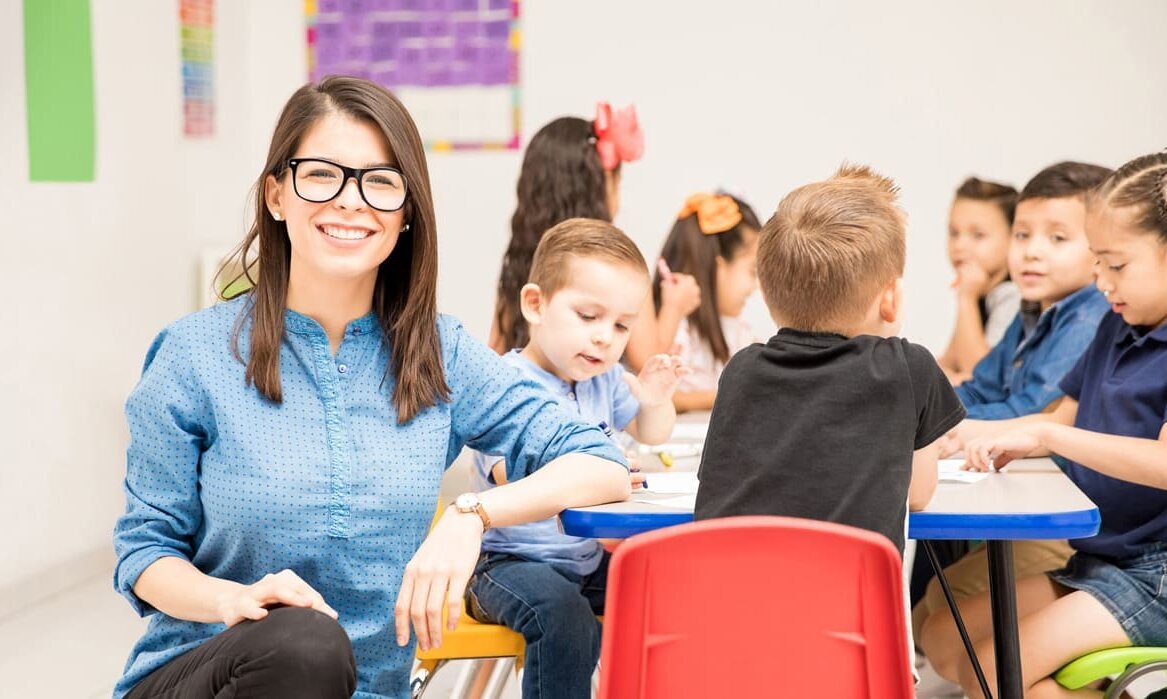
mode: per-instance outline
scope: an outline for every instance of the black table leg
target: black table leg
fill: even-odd
[[[998,699],[1023,699],[1023,690],[1018,633],[1018,619],[1011,542],[989,540],[987,544],[988,564],[998,690]]]

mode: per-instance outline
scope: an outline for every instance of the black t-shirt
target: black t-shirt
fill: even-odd
[[[902,551],[913,452],[930,444],[964,419],[965,410],[932,355],[924,348],[902,339],[801,332],[783,328],[765,344],[755,344],[735,354],[722,373],[701,462],[695,514],[697,519],[742,515],[782,515],[843,523],[884,534]]]

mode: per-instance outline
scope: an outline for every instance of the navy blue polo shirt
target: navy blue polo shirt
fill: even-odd
[[[1062,391],[1079,402],[1075,423],[1077,428],[1123,436],[1157,439],[1167,418],[1167,324],[1151,330],[1129,326],[1118,314],[1111,312],[1105,315],[1092,342],[1076,365],[1061,381]],[[1167,542],[1167,491],[1112,478],[1068,460],[1062,462],[1063,470],[1099,508],[1102,527],[1096,536],[1069,542],[1079,551],[1112,558],[1124,558],[1138,554],[1152,543]]]

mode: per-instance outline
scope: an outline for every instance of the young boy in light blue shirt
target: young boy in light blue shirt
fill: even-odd
[[[610,223],[589,219],[570,219],[551,228],[541,240],[533,259],[529,283],[521,290],[520,309],[529,326],[531,339],[527,347],[507,353],[503,359],[548,390],[548,397],[588,422],[629,433],[641,443],[658,444],[669,438],[676,418],[671,396],[685,370],[677,358],[662,354],[650,358],[638,376],[625,373],[619,362],[650,286],[646,263],[633,241]],[[602,614],[609,556],[597,540],[563,535],[556,517],[545,521],[485,531],[482,554],[467,591],[467,611],[480,621],[505,625],[523,634],[527,647],[522,693],[525,697],[590,698],[592,675],[599,657],[601,628],[594,615]],[[496,455],[477,453],[472,476],[476,490],[484,490],[505,482],[505,463]]]

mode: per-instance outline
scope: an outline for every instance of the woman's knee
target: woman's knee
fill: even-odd
[[[289,672],[299,675],[314,676],[343,685],[347,682],[355,690],[355,662],[351,642],[339,622],[324,614],[308,608],[283,607],[272,610],[266,618],[255,624],[256,643],[266,647],[266,664],[272,672]]]

